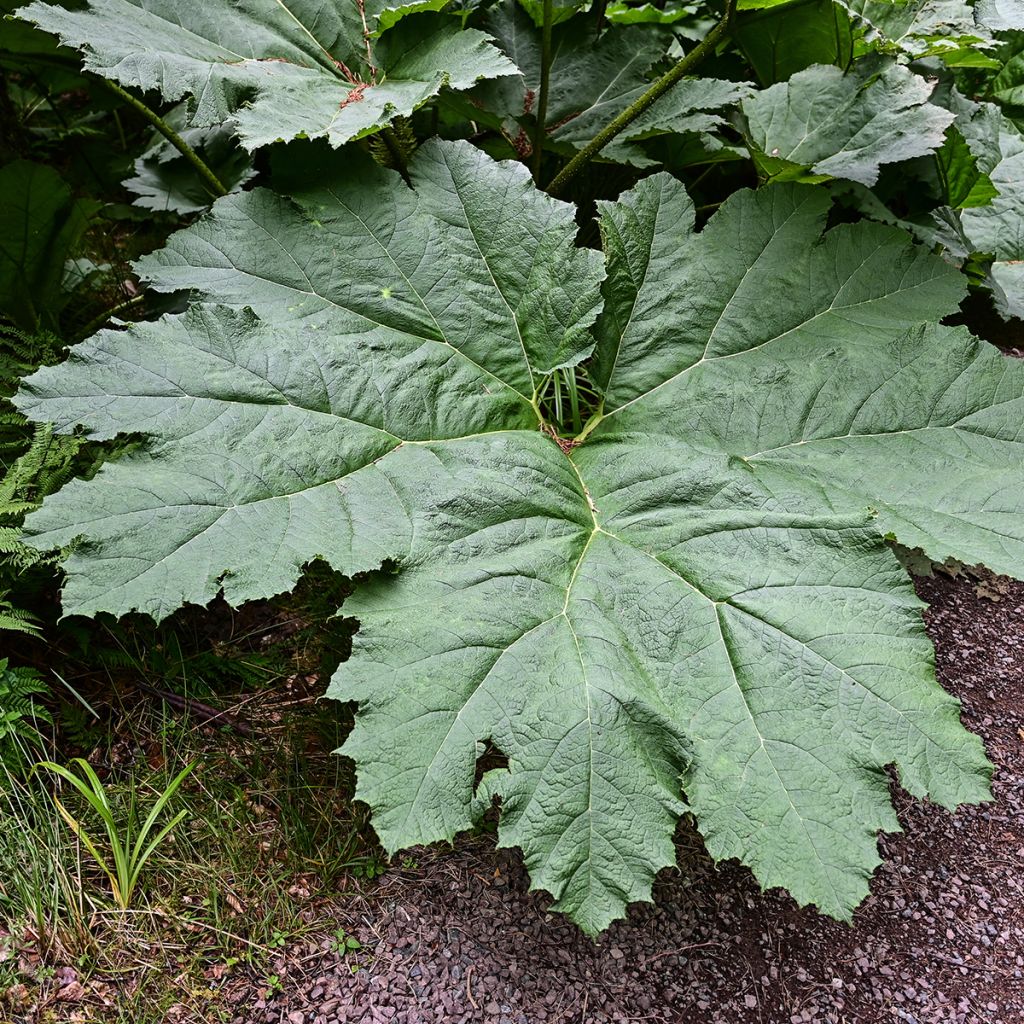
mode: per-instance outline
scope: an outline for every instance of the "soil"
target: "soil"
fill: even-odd
[[[326,937],[281,958],[279,991],[234,990],[235,1024],[369,1024],[461,1024],[594,1024],[641,1021],[665,1024],[931,1024],[1024,1024],[1024,584],[938,576],[919,581],[942,683],[962,699],[964,724],[983,735],[996,768],[993,803],[952,813],[910,799],[892,783],[904,833],[881,838],[884,862],[852,927],[801,909],[781,891],[762,892],[748,871],[735,864],[713,865],[701,850],[699,836],[680,831],[680,869],[662,873],[655,890],[655,904],[636,906],[595,945],[562,916],[546,913],[549,897],[528,891],[528,882],[514,851],[497,851],[487,839],[460,840],[455,851],[417,850],[373,890],[342,905],[337,924],[360,939],[363,949],[342,955]]]

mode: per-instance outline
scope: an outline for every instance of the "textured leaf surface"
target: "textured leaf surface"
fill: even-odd
[[[889,227],[845,224],[822,236],[828,200],[818,189],[788,184],[734,195],[699,234],[683,186],[659,174],[601,211],[607,269],[592,372],[606,389],[603,417],[568,454],[539,428],[531,397],[539,352],[566,355],[566,326],[591,323],[593,297],[567,313],[563,296],[599,286],[597,257],[572,250],[572,209],[530,191],[521,167],[494,164],[469,147],[432,143],[412,163],[413,192],[387,172],[295,190],[294,202],[261,193],[226,198],[143,267],[161,288],[188,288],[212,305],[80,345],[66,366],[34,375],[18,401],[30,414],[103,437],[140,430],[150,437],[140,450],[52,498],[29,522],[41,546],[85,535],[70,567],[68,611],[143,607],[159,615],[222,587],[235,603],[285,587],[316,554],[346,573],[395,564],[361,582],[344,611],[360,620],[352,657],[337,673],[330,694],[360,705],[346,748],[387,848],[450,838],[470,825],[482,801],[501,796],[501,843],[522,847],[532,878],[588,931],[600,931],[633,900],[648,898],[655,872],[674,861],[673,823],[689,807],[715,857],[741,857],[766,886],[781,885],[829,913],[846,917],[867,891],[878,829],[898,829],[883,768],[894,763],[907,790],[946,805],[987,798],[988,766],[978,741],[959,726],[957,702],[937,687],[917,597],[883,538],[1019,572],[1024,564],[1020,459],[1024,430],[1024,370],[961,330],[918,326],[955,309],[963,291],[957,273]],[[473,791],[478,744],[488,739],[509,758]],[[486,187],[506,205],[490,222],[473,198]],[[516,332],[524,300],[541,303],[531,332]],[[534,283],[526,279],[538,265],[558,267]]]
[[[317,185],[306,183],[294,202],[262,189],[218,203],[213,216],[171,238],[166,248],[138,262],[137,270],[160,290],[191,289],[214,300],[252,308],[270,323],[294,322],[311,329],[331,329],[364,336],[392,332],[449,346],[530,399],[539,374],[580,361],[594,345],[588,329],[598,313],[602,261],[598,253],[573,247],[576,229],[572,207],[537,192],[526,169],[514,163],[497,164],[468,144],[445,146],[430,142],[419,149],[412,171],[416,192],[395,187],[395,174],[351,153],[339,154]],[[348,253],[365,253],[367,258],[347,260],[343,274],[336,264]]]
[[[304,206],[262,190],[218,202],[215,215],[172,237],[168,248],[142,262],[142,271],[166,289],[188,288],[239,309],[238,321],[202,314],[136,330],[156,362],[123,374],[127,382],[142,378],[178,397],[165,414],[187,434],[199,422],[190,469],[158,472],[159,486],[146,480],[148,458],[111,465],[102,472],[124,480],[96,531],[110,542],[162,522],[161,538],[136,559],[109,558],[106,573],[96,575],[72,558],[67,600],[84,612],[135,607],[161,618],[183,602],[206,603],[223,575],[225,592],[238,600],[287,590],[309,558],[350,550],[353,525],[331,524],[340,511],[338,482],[400,443],[461,434],[537,421],[531,409],[535,371],[577,360],[593,345],[586,329],[596,313],[602,274],[599,254],[573,248],[573,209],[534,191],[524,167],[494,164],[469,145],[422,148],[415,169],[418,193],[396,186],[393,173],[346,158],[347,175],[304,197]],[[184,368],[195,373],[184,394],[160,376],[164,358],[156,339],[173,335],[180,350],[211,350],[209,359],[196,358]],[[118,382],[103,374],[88,394],[118,394]],[[248,365],[213,386],[219,361]],[[234,439],[234,408],[249,424],[245,443]],[[47,534],[45,543],[57,543],[45,511],[34,527]],[[198,387],[205,398],[191,415],[185,395]],[[355,557],[354,568],[381,564],[380,547],[368,559]],[[246,308],[252,306],[272,327],[258,325]],[[494,414],[472,414],[478,401]],[[274,546],[270,567],[262,543]],[[267,398],[281,409],[260,410]],[[280,373],[264,362],[269,351]],[[59,389],[59,373],[46,387]]]
[[[333,146],[372,132],[399,115],[408,115],[446,85],[454,89],[467,89],[479,80],[516,72],[478,30],[461,30],[458,21],[435,13],[399,18],[408,10],[421,10],[424,4],[389,5],[386,0],[328,0],[279,0],[275,3],[248,0],[91,0],[81,9],[71,10],[37,1],[17,13],[83,52],[85,68],[133,87],[159,91],[167,100],[191,99],[194,126],[211,126],[236,118],[240,137],[248,149],[299,136],[327,138]]]
[[[742,104],[748,138],[770,176],[793,176],[807,168],[817,175],[844,178],[870,186],[876,183],[881,165],[924,155],[943,145],[943,134],[955,115],[928,102],[933,87],[903,67],[864,60],[847,74],[832,66],[815,66],[795,74],[790,80],[753,95]]]
[[[975,11],[978,22],[991,31],[1024,30],[1024,2],[1020,0],[978,0],[975,7]]]

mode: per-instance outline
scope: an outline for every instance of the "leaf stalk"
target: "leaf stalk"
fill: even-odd
[[[713,52],[730,31],[736,0],[727,0],[725,13],[703,40],[680,60],[635,101],[607,125],[581,150],[569,161],[549,184],[546,191],[553,196],[557,196],[573,178],[577,176],[584,166],[596,157],[602,149],[683,78],[689,74]]]
[[[102,79],[117,96],[134,109],[153,125],[182,155],[197,171],[215,196],[224,196],[228,194],[228,190],[211,169],[191,146],[158,114],[147,105],[110,79]]]
[[[108,320],[122,312],[132,309],[143,304],[147,298],[144,292],[119,303],[105,310],[87,323],[78,333],[75,341],[80,341],[90,336],[106,324]]]
[[[386,126],[379,133],[382,140],[392,161],[395,170],[399,172],[408,185],[410,181],[406,157],[400,141],[391,127]]]
[[[542,20],[542,46],[539,91],[533,147],[533,174],[535,182],[539,185],[540,179],[544,140],[546,127],[552,56],[553,0],[544,0]]]

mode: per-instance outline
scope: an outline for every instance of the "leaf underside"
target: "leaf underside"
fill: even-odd
[[[790,183],[734,194],[699,233],[690,197],[670,175],[657,174],[599,212],[605,256],[574,247],[573,209],[535,191],[521,165],[494,163],[468,144],[425,144],[411,165],[412,190],[381,168],[342,166],[284,198],[262,191],[230,196],[138,267],[158,290],[190,289],[197,302],[187,313],[97,336],[28,380],[17,402],[26,414],[100,437],[143,432],[144,446],[50,499],[27,523],[40,548],[82,538],[68,563],[67,612],[143,610],[157,617],[221,591],[234,603],[286,590],[315,556],[350,574],[373,570],[344,608],[361,623],[351,659],[339,668],[329,694],[360,705],[345,751],[359,766],[359,792],[387,849],[453,838],[490,797],[501,797],[500,843],[521,847],[533,880],[588,932],[597,932],[650,892],[655,872],[674,861],[673,824],[689,810],[715,859],[739,857],[761,881],[842,918],[866,895],[879,830],[898,830],[884,767],[894,765],[906,790],[946,806],[987,799],[989,770],[980,741],[958,723],[959,703],[938,686],[916,595],[885,539],[1011,573],[1024,569],[1021,464],[1024,370],[963,330],[925,325],[956,309],[963,292],[958,273],[895,229],[864,223],[823,231],[829,203],[822,190]],[[605,397],[600,422],[568,455],[539,426],[532,398],[544,372],[585,359]],[[473,790],[478,743],[487,739],[509,759]]]

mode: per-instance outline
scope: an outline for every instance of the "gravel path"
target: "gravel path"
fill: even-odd
[[[971,580],[921,580],[918,590],[933,605],[927,615],[943,684],[963,700],[965,724],[983,735],[996,768],[996,803],[951,814],[895,794],[906,833],[882,839],[884,861],[852,928],[799,909],[779,891],[762,894],[749,872],[731,863],[716,869],[702,853],[698,836],[680,832],[680,861],[687,873],[665,872],[657,883],[655,906],[637,906],[595,946],[562,917],[545,913],[546,896],[528,893],[526,879],[513,852],[493,850],[486,841],[460,842],[456,851],[419,851],[417,867],[388,874],[376,890],[339,911],[339,924],[356,933],[366,948],[345,958],[328,950],[327,943],[279,964],[283,991],[268,999],[259,992],[238,993],[236,1024],[364,1024],[386,1020],[402,1024],[507,1024],[639,1022],[670,1024],[936,1024],[1024,1024],[1024,584],[1006,584],[998,601],[980,598]]]

